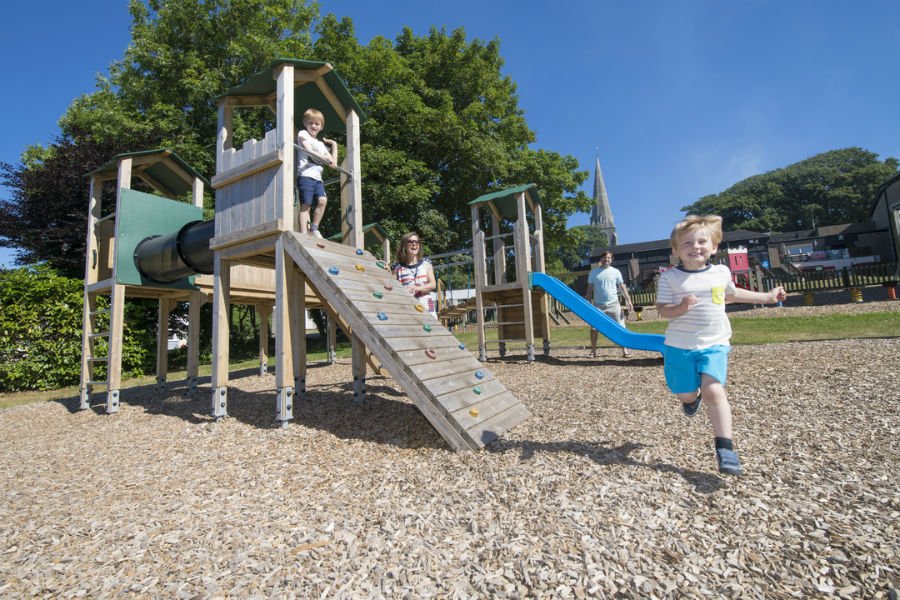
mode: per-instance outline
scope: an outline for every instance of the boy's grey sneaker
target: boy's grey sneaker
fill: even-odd
[[[723,448],[717,448],[716,451],[719,472],[734,475],[743,475],[744,472],[741,466],[740,461],[735,451]]]
[[[702,395],[698,393],[697,397],[695,401],[691,403],[682,403],[681,407],[684,414],[688,417],[692,417],[696,415],[701,405]]]

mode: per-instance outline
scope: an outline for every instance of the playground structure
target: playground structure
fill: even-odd
[[[528,361],[535,360],[535,336],[538,331],[543,340],[543,353],[550,354],[550,323],[547,298],[544,294],[530,289],[529,272],[544,272],[544,257],[541,202],[535,184],[529,184],[483,195],[471,201],[474,276],[476,293],[475,304],[478,320],[479,360],[486,360],[488,341],[485,334],[484,308],[490,304],[497,309],[497,342],[500,356],[505,356],[508,342],[524,341]],[[488,252],[492,258],[492,270],[487,268]],[[529,213],[532,217],[533,227],[529,224]],[[485,230],[489,223],[490,236]],[[509,246],[510,238],[512,242],[512,253]]]
[[[210,183],[217,197],[213,226],[201,222],[204,179],[168,150],[122,155],[92,174],[87,239],[81,393],[81,408],[88,408],[95,387],[106,386],[106,413],[118,412],[125,296],[159,299],[157,385],[165,386],[168,316],[174,301],[189,301],[188,379],[196,387],[199,352],[199,307],[211,294],[213,314],[211,397],[213,418],[227,417],[229,303],[249,303],[258,306],[263,325],[272,314],[275,343],[276,419],[284,426],[292,419],[296,396],[306,393],[305,309],[322,306],[351,338],[354,400],[363,401],[368,363],[390,373],[453,450],[479,449],[529,416],[530,412],[431,316],[420,312],[420,305],[397,285],[383,263],[364,250],[358,130],[364,115],[329,63],[281,59],[219,97],[216,172]],[[346,153],[340,171],[341,244],[294,232],[295,117],[311,106],[325,114],[326,130],[345,135]],[[235,108],[266,106],[275,114],[275,127],[261,140],[250,140],[235,150],[233,116]],[[116,210],[102,217],[102,182],[116,181]],[[109,331],[99,331],[97,297],[109,295]],[[132,178],[137,176],[162,197],[130,190]],[[106,380],[93,380],[96,363],[106,364]],[[105,356],[99,351],[98,337],[107,339]],[[261,365],[264,359],[266,330],[261,335]],[[192,204],[174,200],[190,193]]]

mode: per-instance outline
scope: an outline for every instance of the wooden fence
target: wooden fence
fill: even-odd
[[[897,281],[897,263],[868,263],[840,269],[800,272],[792,275],[782,271],[768,271],[759,275],[762,285],[762,291],[767,291],[779,285],[783,286],[788,293],[830,290],[836,290],[887,284]],[[629,290],[634,306],[653,306],[656,301],[656,290]]]

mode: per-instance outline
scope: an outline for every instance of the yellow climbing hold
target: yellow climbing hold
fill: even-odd
[[[476,408],[472,408],[469,412],[469,414],[473,417],[478,417],[479,413],[479,410]]]

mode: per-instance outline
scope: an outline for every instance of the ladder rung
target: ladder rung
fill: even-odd
[[[108,362],[108,357],[90,357],[89,356],[88,361],[93,362]]]
[[[109,383],[105,380],[101,380],[103,381],[89,381],[88,380],[87,385],[100,385],[107,386],[108,384]]]
[[[91,311],[89,314],[92,316],[107,314],[110,312],[109,308],[102,308],[104,309],[99,309],[95,311]]]
[[[110,278],[103,280],[92,283],[86,286],[86,293],[100,293],[111,289],[115,283],[113,278]]]
[[[115,219],[116,213],[114,212],[100,218],[95,221],[95,225],[111,219]]]
[[[106,332],[101,332],[89,334],[89,337],[93,338],[104,337],[109,337],[109,331],[104,331]]]

